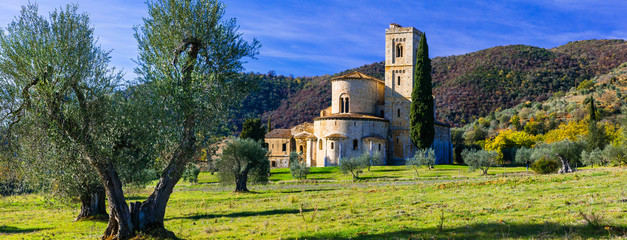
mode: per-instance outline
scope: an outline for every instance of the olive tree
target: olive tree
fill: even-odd
[[[306,164],[301,158],[300,154],[296,152],[291,152],[289,156],[289,161],[290,165],[289,167],[292,177],[301,180],[306,178],[306,177],[309,172],[310,168],[306,166]]]
[[[412,158],[407,159],[406,164],[407,166],[411,167],[414,171],[415,177],[418,177],[418,169],[422,166],[427,166],[429,170],[435,165],[435,154],[434,149],[431,148],[427,149],[421,149],[417,150]]]
[[[469,171],[473,171],[477,169],[483,170],[482,171],[483,176],[488,174],[488,169],[493,166],[496,165],[496,161],[498,157],[498,153],[496,151],[474,150],[465,150],[462,152],[462,156],[466,163],[469,167]]]
[[[155,133],[152,143],[160,159],[160,177],[153,192],[146,201],[127,204],[122,187],[123,183],[115,159],[115,143],[128,129],[118,126],[107,111],[112,105],[112,93],[122,76],[107,66],[109,59],[108,53],[97,46],[87,15],[77,13],[77,6],[71,6],[52,12],[49,19],[39,16],[36,4],[24,7],[20,15],[0,36],[0,79],[2,86],[2,122],[14,123],[29,119],[43,124],[54,141],[63,144],[69,142],[76,146],[78,153],[96,172],[106,191],[110,208],[109,221],[104,238],[128,239],[138,231],[164,228],[163,221],[169,197],[187,165],[201,145],[210,143],[214,138],[215,133],[223,129],[221,125],[227,108],[246,86],[236,75],[242,68],[241,58],[257,55],[258,42],[248,43],[241,38],[234,20],[224,20],[224,6],[216,1],[165,1],[149,2],[149,17],[144,19],[144,25],[136,29],[140,53],[136,72],[141,76],[139,80],[145,112],[143,127]]]
[[[103,146],[111,146],[117,133],[112,130],[112,117],[108,113],[112,93],[116,84],[121,78],[120,73],[107,66],[109,59],[109,52],[101,49],[96,43],[88,16],[77,12],[77,5],[69,5],[62,9],[53,11],[48,18],[39,15],[37,5],[31,4],[22,8],[19,16],[0,33],[0,86],[3,91],[0,99],[2,107],[1,120],[7,130],[16,136],[15,140],[21,142],[19,156],[27,165],[25,169],[32,170],[44,165],[49,171],[47,177],[53,177],[59,180],[61,190],[79,195],[83,203],[83,208],[93,204],[97,209],[104,206],[102,188],[97,176],[89,165],[107,168],[106,162],[111,156],[111,150]],[[32,163],[33,157],[46,157],[37,164]],[[102,209],[95,210],[102,214]]]
[[[216,165],[219,170],[219,177],[223,183],[231,183],[235,182],[236,187],[235,192],[248,192],[247,184],[249,176],[254,179],[261,179],[269,173],[270,165],[267,155],[267,149],[263,148],[260,143],[252,139],[235,138],[228,141],[216,163]]]
[[[148,1],[148,17],[143,19],[143,24],[136,28],[135,36],[138,42],[139,54],[137,61],[139,67],[134,70],[140,76],[138,82],[148,89],[144,97],[148,103],[145,107],[148,112],[147,126],[153,128],[158,140],[155,145],[164,164],[161,174],[152,194],[145,201],[131,203],[130,210],[133,221],[133,226],[137,231],[164,228],[163,224],[167,203],[174,187],[180,179],[186,167],[199,153],[202,148],[217,141],[216,135],[225,134],[224,125],[229,107],[241,97],[251,84],[238,76],[243,69],[242,57],[254,57],[258,52],[259,44],[255,39],[250,43],[244,40],[239,32],[235,19],[224,19],[224,5],[217,0],[182,1],[170,0]],[[109,221],[109,226],[114,226],[123,219]]]
[[[355,157],[343,158],[339,159],[339,165],[340,171],[344,174],[351,173],[353,180],[355,180],[359,179],[359,174],[363,172],[363,169],[367,167],[369,164],[370,155],[367,153],[362,154],[362,155]]]

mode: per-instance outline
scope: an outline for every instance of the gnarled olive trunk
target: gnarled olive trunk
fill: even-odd
[[[183,75],[182,88],[186,93],[182,95],[178,102],[183,110],[183,134],[178,146],[161,176],[152,194],[145,201],[131,203],[129,211],[132,224],[134,231],[156,231],[165,230],[164,225],[164,219],[167,205],[170,196],[183,173],[187,164],[194,156],[196,140],[195,135],[195,127],[196,117],[193,100],[186,98],[190,95],[192,78],[191,74],[194,68],[200,46],[200,42],[195,39],[186,39],[176,51],[178,54],[189,48],[186,61],[185,66],[182,70]]]
[[[247,174],[239,174],[236,179],[236,187],[235,191],[238,192],[246,192],[250,191],[247,188]]]
[[[128,239],[135,235],[134,227],[131,221],[131,215],[122,190],[122,184],[118,176],[112,163],[110,162],[104,168],[100,166],[96,167],[103,182],[106,190],[110,208],[109,222],[102,239]]]
[[[87,218],[102,216],[107,216],[105,201],[106,196],[105,191],[103,187],[98,187],[95,191],[87,193],[81,194],[80,198],[81,204],[81,209],[79,214],[74,221],[76,221]]]
[[[177,149],[165,171],[162,175],[153,192],[144,202],[137,202],[131,203],[130,207],[131,217],[133,225],[137,231],[159,230],[165,228],[163,223],[167,204],[174,187],[180,179],[185,169],[187,162],[194,157],[194,145],[196,140],[192,130],[194,122],[193,117],[186,121],[185,127],[187,130],[185,136],[180,145],[180,149]]]

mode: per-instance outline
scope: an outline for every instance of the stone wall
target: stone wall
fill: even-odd
[[[268,158],[271,164],[271,168],[283,168],[289,166],[289,155],[292,151],[296,151],[295,146],[295,140],[292,138],[266,138],[265,141],[268,145],[269,150],[268,154]],[[283,151],[283,145],[285,145],[285,151]]]
[[[336,114],[340,113],[340,97],[344,97],[348,96],[349,100],[349,113],[359,113],[376,115],[376,105],[378,100],[383,98],[384,92],[379,92],[382,89],[383,83],[368,79],[340,79],[336,80],[332,80],[332,113]]]
[[[377,120],[353,118],[351,119],[320,119],[314,120],[314,134],[317,138],[317,142],[315,148],[316,152],[316,166],[333,166],[338,165],[338,159],[345,157],[353,157],[361,155],[365,151],[369,151],[370,145],[365,142],[364,137],[377,136],[384,138],[388,133],[388,122],[381,120]],[[382,147],[384,156],[386,159],[386,147],[384,143]],[[326,137],[338,133],[344,137]],[[353,141],[357,139],[356,150],[354,147]]]

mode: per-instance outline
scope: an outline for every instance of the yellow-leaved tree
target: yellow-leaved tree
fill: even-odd
[[[571,121],[566,124],[563,123],[559,125],[557,129],[554,129],[548,132],[544,136],[544,141],[547,143],[552,143],[561,141],[567,139],[571,141],[576,141],[580,136],[584,136],[588,134],[588,120],[581,120],[579,121]]]
[[[525,132],[508,129],[509,130],[502,131],[495,137],[486,140],[484,147],[485,150],[495,150],[498,154],[498,160],[502,165],[504,160],[503,155],[503,150],[508,148],[521,147],[531,148],[537,141],[539,137],[529,134]]]

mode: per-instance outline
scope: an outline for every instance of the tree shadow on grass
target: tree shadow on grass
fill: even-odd
[[[293,193],[310,192],[317,192],[330,191],[339,190],[336,188],[323,188],[319,189],[307,189],[303,190],[299,189],[279,190],[280,193]]]
[[[390,169],[373,169],[369,171],[374,172],[394,172],[401,171],[405,171],[408,169],[402,168],[392,168]]]
[[[367,174],[363,174],[359,176],[359,180],[369,180],[386,179],[398,179],[401,177],[397,176],[368,176]]]
[[[28,233],[44,230],[50,229],[48,228],[21,228],[3,225],[1,226],[0,227],[0,235],[3,234],[11,234],[24,233]]]
[[[311,235],[306,235],[295,238],[287,238],[290,239],[396,239],[491,239],[514,238],[537,238],[541,239],[552,238],[563,238],[567,239],[578,238],[589,238],[593,239],[604,238],[616,238],[627,237],[627,225],[591,226],[582,224],[580,225],[568,225],[546,222],[548,223],[528,224],[486,223],[469,225],[461,227],[451,228],[444,227],[441,232],[436,228],[410,229],[384,233],[370,234],[366,232],[360,232],[348,234],[336,233],[322,233]]]
[[[225,214],[198,214],[186,216],[168,218],[167,220],[182,219],[189,219],[193,220],[210,219],[223,217],[236,218],[240,217],[263,216],[275,215],[290,214],[300,214],[300,209],[273,209],[275,210],[261,211],[251,211],[237,212]],[[314,209],[303,209],[303,212],[309,212],[314,211]],[[319,212],[324,209],[318,209]]]

